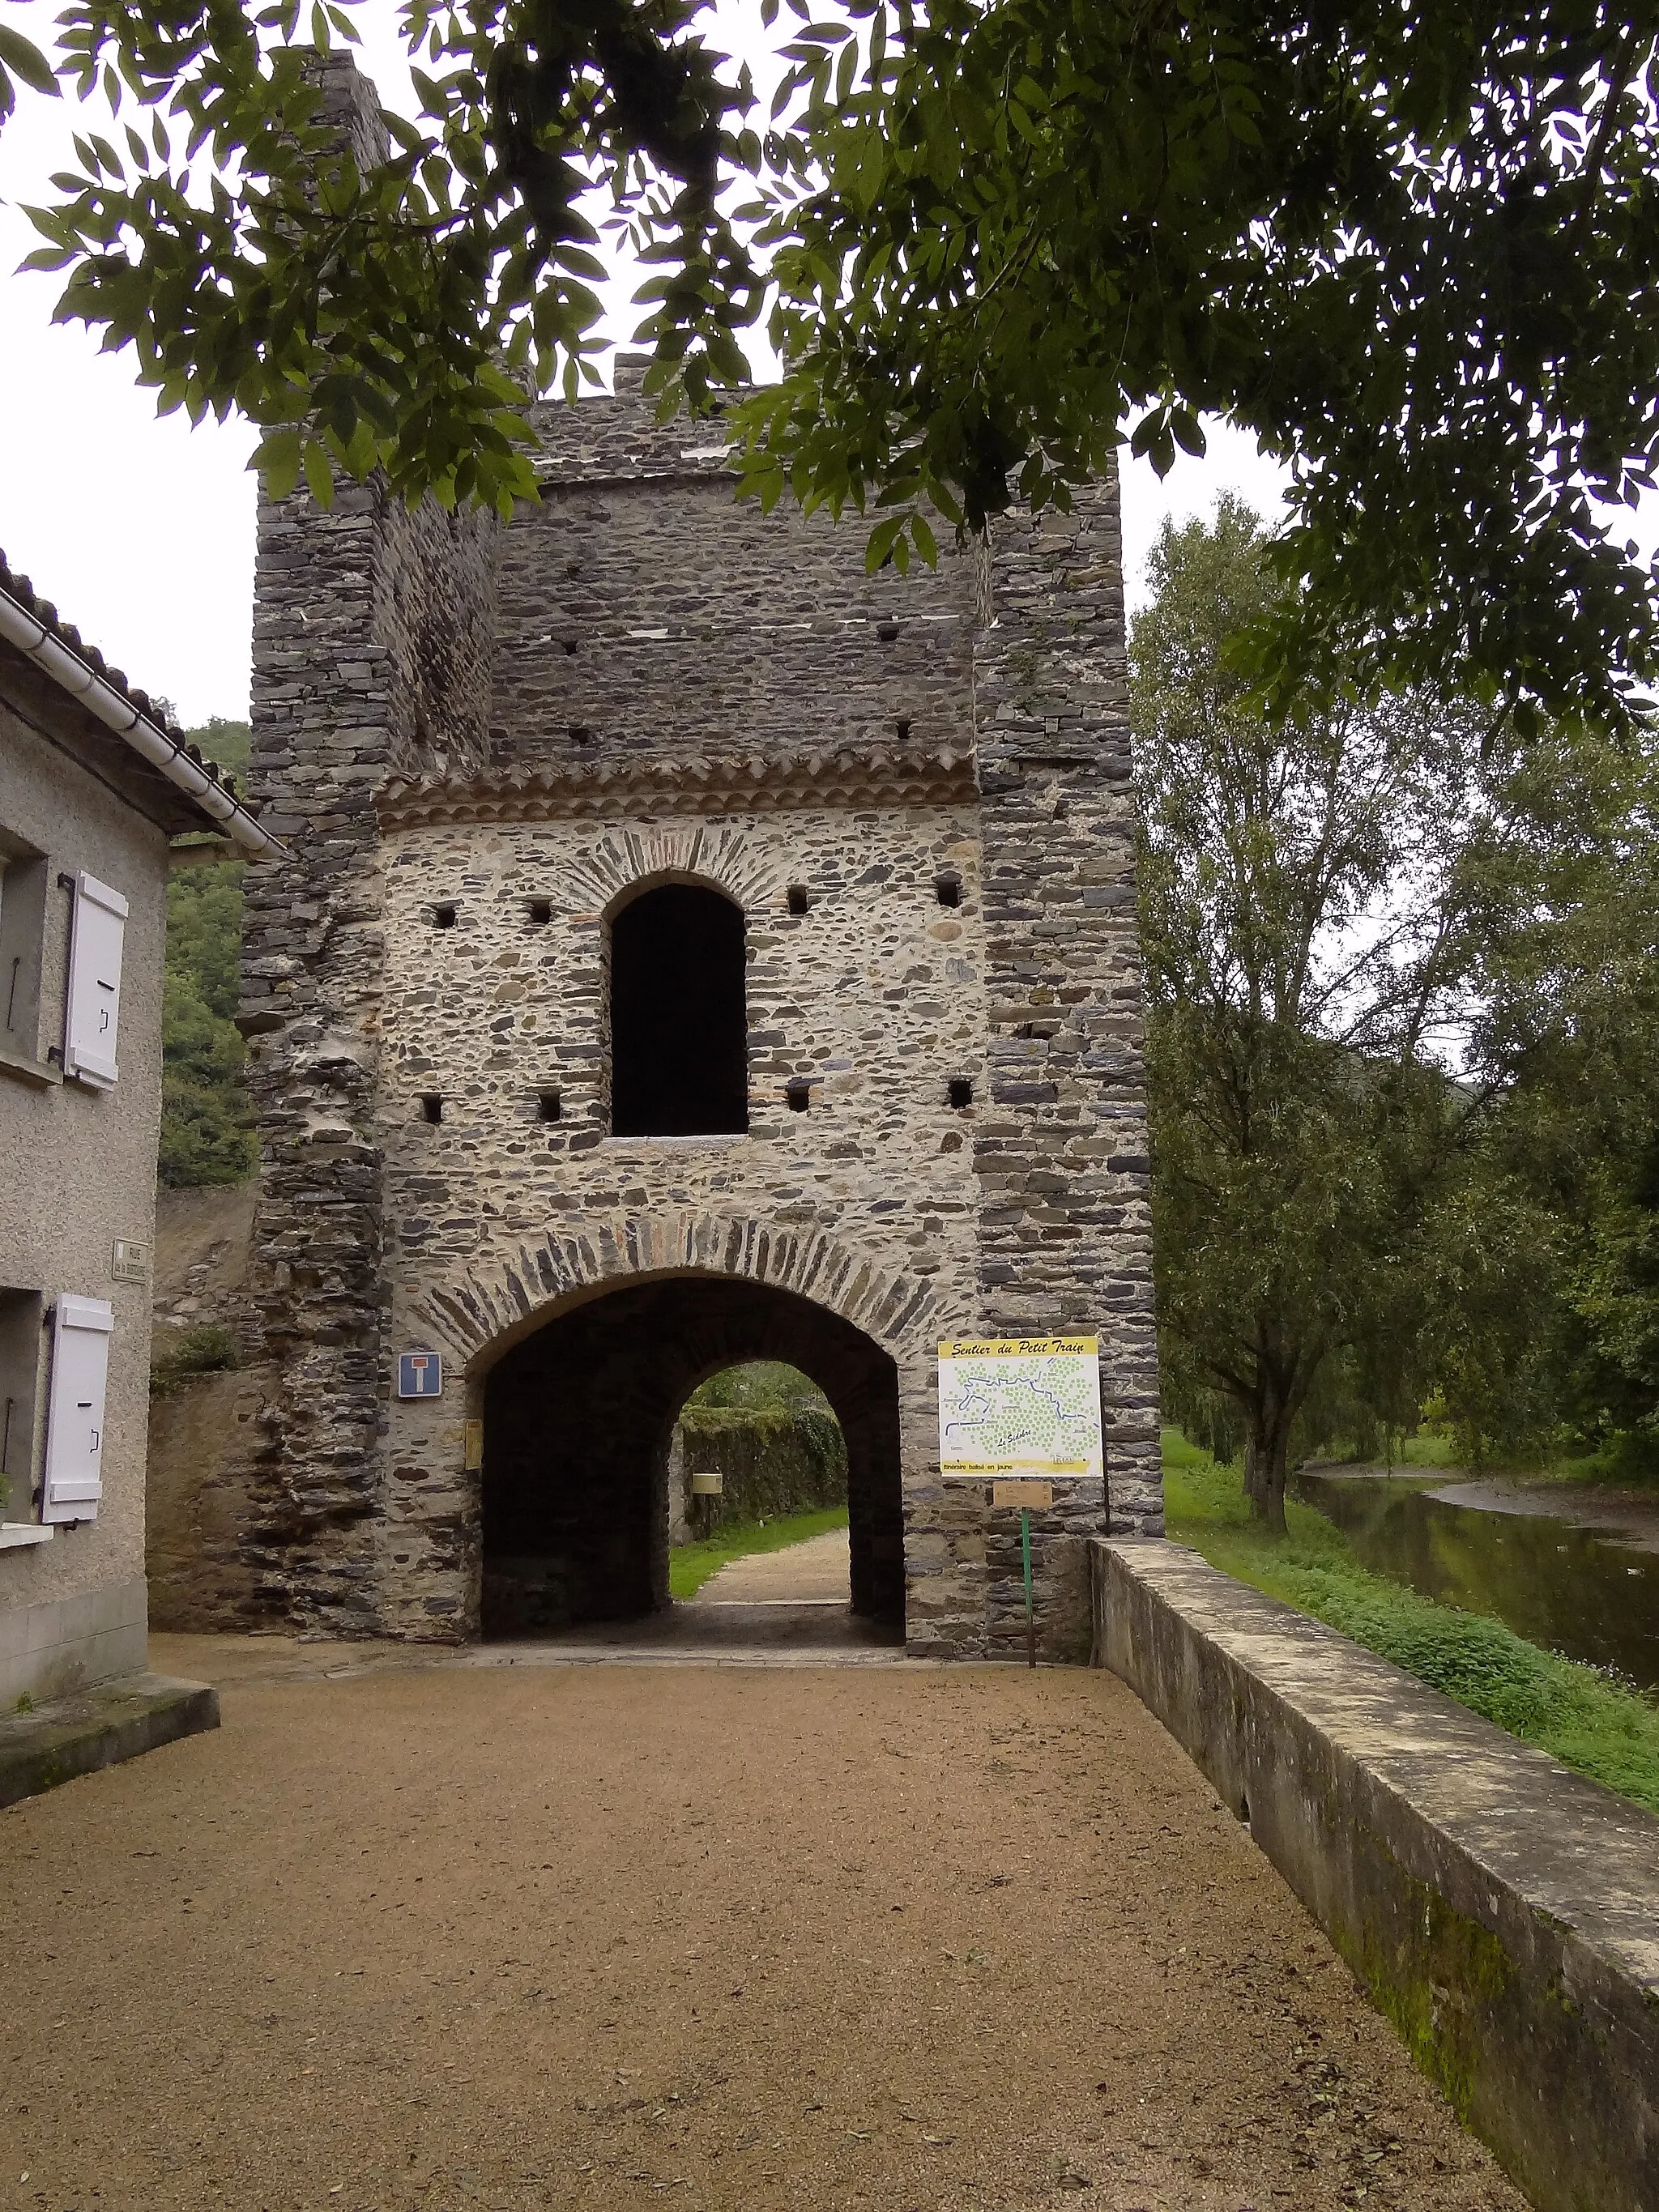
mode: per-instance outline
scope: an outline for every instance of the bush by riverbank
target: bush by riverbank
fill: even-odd
[[[1239,1475],[1172,1430],[1164,1431],[1164,1459],[1170,1535],[1193,1547],[1219,1570],[1314,1616],[1559,1759],[1655,1812],[1659,1812],[1659,1705],[1598,1670],[1541,1650],[1494,1620],[1436,1602],[1362,1567],[1342,1534],[1311,1508],[1287,1499],[1288,1538],[1275,1538],[1250,1519]]]

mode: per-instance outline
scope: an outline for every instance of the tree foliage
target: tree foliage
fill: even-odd
[[[250,1175],[255,1164],[252,1109],[243,1079],[244,1044],[234,1022],[238,998],[242,921],[242,864],[227,861],[174,870],[167,883],[167,927],[164,978],[162,1107],[159,1170],[161,1183],[176,1187],[237,1182]],[[216,720],[188,734],[206,755],[234,771],[246,768],[249,739],[247,725]]]
[[[76,137],[78,169],[56,177],[60,199],[34,216],[46,240],[28,265],[70,272],[58,311],[131,344],[164,409],[242,412],[264,431],[258,461],[278,491],[305,479],[326,502],[334,471],[383,471],[399,491],[496,505],[534,495],[526,396],[563,374],[569,392],[595,342],[598,234],[581,200],[601,179],[647,225],[668,263],[675,325],[700,335],[684,374],[701,397],[711,373],[735,381],[744,368],[729,330],[749,301],[753,272],[715,204],[720,159],[748,151],[721,125],[749,93],[718,82],[713,57],[687,28],[697,0],[468,1],[458,9],[409,0],[401,10],[422,110],[418,120],[387,113],[388,146],[351,143],[325,111],[318,54],[356,40],[347,0],[243,6],[220,0],[75,0],[62,16],[57,65],[83,98],[99,90],[123,119],[119,134]]]
[[[1584,731],[1556,732],[1496,779],[1493,801],[1465,860],[1465,897],[1481,949],[1478,1017],[1471,1034],[1471,1065],[1494,1096],[1468,1201],[1462,1276],[1470,1291],[1437,1352],[1437,1375],[1448,1409],[1473,1447],[1545,1449],[1565,1439],[1599,1446],[1623,1440],[1637,1458],[1659,1462],[1659,732],[1643,726],[1616,745]]]
[[[1468,1103],[1436,1059],[1437,1030],[1457,1009],[1467,950],[1457,908],[1458,870],[1480,738],[1468,720],[1416,696],[1376,709],[1307,704],[1272,722],[1225,657],[1228,639],[1272,607],[1278,593],[1257,519],[1228,499],[1213,526],[1167,526],[1149,564],[1153,600],[1131,632],[1132,707],[1139,788],[1141,926],[1146,976],[1155,1267],[1164,1370],[1177,1410],[1219,1397],[1237,1409],[1252,1502],[1279,1527],[1292,1428],[1344,1369],[1368,1404],[1410,1406],[1434,1276],[1434,1223],[1456,1170]]]
[[[1655,45],[1659,10],[1585,0],[1404,1],[1335,7],[1174,0],[789,0],[783,83],[766,129],[750,126],[749,83],[696,36],[695,0],[405,0],[421,114],[393,118],[385,161],[337,144],[295,43],[349,34],[337,1],[71,0],[58,61],[78,91],[101,86],[123,101],[120,139],[84,134],[42,226],[41,264],[68,272],[62,310],[131,343],[165,406],[243,410],[265,430],[263,461],[278,483],[380,467],[403,492],[509,503],[532,492],[525,398],[586,365],[598,313],[592,187],[653,271],[644,295],[665,405],[736,391],[745,374],[735,334],[764,314],[787,369],[735,416],[750,489],[875,513],[871,560],[933,554],[932,514],[970,528],[1013,499],[1061,501],[1127,432],[1159,467],[1201,444],[1200,412],[1228,415],[1296,466],[1293,522],[1274,558],[1291,582],[1255,642],[1255,667],[1283,711],[1314,682],[1333,691],[1455,679],[1493,710],[1621,713],[1659,663],[1659,592],[1650,569],[1606,533],[1601,514],[1650,484],[1659,410]],[[735,218],[720,182],[746,175],[757,189]],[[0,65],[40,74],[12,33]]]

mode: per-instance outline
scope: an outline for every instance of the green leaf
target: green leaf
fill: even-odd
[[[303,447],[303,468],[307,484],[317,505],[325,510],[331,509],[334,494],[333,473],[327,452],[320,441],[314,438],[307,438]]]
[[[35,91],[52,97],[59,96],[59,88],[51,64],[39,48],[11,26],[0,21],[0,69],[15,75]]]

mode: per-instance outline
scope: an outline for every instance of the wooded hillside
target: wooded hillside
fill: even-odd
[[[233,1021],[237,1000],[242,913],[241,863],[230,861],[210,866],[175,869],[168,881],[164,1015],[163,1100],[158,1176],[166,1187],[236,1182],[252,1173],[256,1159],[251,1111],[242,1075],[245,1047]],[[188,734],[203,752],[240,777],[246,770],[251,743],[248,725],[217,718]]]

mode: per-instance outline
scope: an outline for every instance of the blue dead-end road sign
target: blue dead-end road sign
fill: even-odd
[[[441,1395],[442,1386],[441,1355],[434,1352],[401,1352],[398,1357],[398,1396],[403,1399],[435,1397]]]

